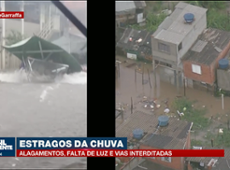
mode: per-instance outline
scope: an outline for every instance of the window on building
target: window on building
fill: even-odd
[[[163,52],[170,53],[170,49],[169,45],[167,45],[162,43],[158,43],[158,49]]]
[[[171,162],[171,157],[162,157],[161,160],[167,162]]]
[[[178,51],[180,51],[182,48],[182,43],[180,43],[178,47]]]
[[[192,72],[198,74],[202,75],[201,74],[201,66],[193,64],[192,65]]]

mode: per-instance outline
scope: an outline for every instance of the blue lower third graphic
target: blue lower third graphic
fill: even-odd
[[[15,138],[13,137],[0,137],[0,157],[15,157]]]

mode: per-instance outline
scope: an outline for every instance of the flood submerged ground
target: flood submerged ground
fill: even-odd
[[[141,109],[147,111],[143,106],[139,104],[140,100],[145,96],[153,100],[157,99],[157,103],[161,105],[160,109],[152,114],[160,115],[164,114],[165,105],[163,101],[168,100],[169,110],[172,103],[178,96],[184,96],[184,88],[180,88],[178,95],[176,86],[172,85],[169,83],[161,81],[159,75],[158,75],[156,79],[156,84],[154,81],[154,77],[152,72],[152,68],[151,64],[147,64],[145,63],[127,59],[123,57],[117,56],[117,60],[121,61],[120,70],[120,77],[118,73],[116,75],[116,104],[118,108],[122,104],[123,107],[126,108],[125,115],[125,119],[132,113],[130,108],[131,104],[131,100],[133,100],[134,108],[139,110]],[[230,98],[225,96],[224,101],[224,111],[222,108],[222,102],[221,98],[216,97],[211,93],[204,90],[200,90],[186,87],[186,98],[191,101],[196,101],[193,107],[206,108],[207,110],[205,117],[212,119],[213,123],[208,128],[203,130],[198,133],[191,134],[192,138],[196,140],[205,140],[204,138],[208,132],[211,132],[221,125],[225,125],[230,115]],[[142,75],[136,72],[136,81],[135,78],[135,70],[139,65],[142,69],[144,64],[144,67],[145,72],[144,77],[144,81],[146,83],[142,86]],[[150,75],[148,77],[148,71]],[[150,83],[149,83],[149,78],[150,76]],[[153,86],[156,85],[156,88]],[[119,126],[119,124],[116,125]]]
[[[0,131],[0,136],[7,137],[86,137],[86,100],[87,102],[86,93],[86,78],[87,74],[82,72],[70,75],[66,75],[61,79],[54,83],[30,83],[26,82],[26,73],[17,71],[10,73],[0,73]],[[66,168],[86,168],[86,158],[29,158],[2,158],[0,164],[0,168],[32,168]]]

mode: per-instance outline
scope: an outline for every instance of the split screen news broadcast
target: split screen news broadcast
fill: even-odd
[[[90,52],[95,60],[93,69],[95,75],[89,76],[87,70],[87,14],[88,3],[84,1],[1,1],[0,6],[1,55],[0,62],[0,169],[89,169],[148,170],[226,170],[230,168],[229,156],[230,151],[229,104],[229,71],[230,29],[229,24],[230,2],[224,1],[114,1],[115,13],[115,40],[116,45],[115,58],[107,53],[103,54],[106,50],[111,51],[105,46],[111,43],[106,41],[103,48],[102,38],[107,38],[106,30],[109,25],[109,16],[106,11],[101,11],[97,8],[99,4],[106,8],[110,6],[99,3],[92,8],[91,13],[95,17],[92,21],[95,30],[100,29],[95,35],[101,38],[93,38],[94,47]],[[110,56],[115,66],[115,99],[104,97],[110,93],[109,77],[112,77],[107,69]],[[115,104],[115,112],[110,110],[109,102]],[[92,92],[87,87],[94,86]],[[116,135],[98,135],[104,133]],[[104,57],[101,62],[98,57]],[[111,122],[108,115],[112,115]],[[102,89],[97,88],[99,83]],[[92,84],[88,84],[88,78]],[[111,128],[114,122],[114,130]],[[97,50],[96,44],[100,46]]]

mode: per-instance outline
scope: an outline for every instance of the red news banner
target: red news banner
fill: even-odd
[[[17,157],[224,157],[224,150],[172,150],[140,150],[142,149],[134,150],[105,150],[85,149],[76,149],[68,150],[70,149],[48,150],[26,150],[22,149],[24,150],[17,150]]]
[[[24,17],[24,12],[20,11],[0,11],[0,19],[23,19]]]

